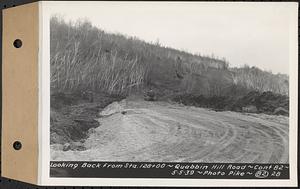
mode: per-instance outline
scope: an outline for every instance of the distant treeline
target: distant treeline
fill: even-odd
[[[245,66],[242,68],[230,68],[228,63],[224,58],[220,59],[213,56],[205,56],[197,55],[163,46],[159,42],[153,43],[148,43],[135,37],[130,37],[120,34],[112,34],[95,27],[87,21],[79,21],[75,23],[68,23],[59,17],[53,16],[50,24],[51,36],[51,91],[55,92],[78,91],[82,90],[97,91],[104,91],[111,94],[124,95],[142,91],[150,88],[163,95],[178,94],[189,94],[209,96],[217,96],[245,94],[250,91],[254,90],[261,91],[269,91],[284,95],[288,94],[289,79],[287,75],[275,74],[258,69],[260,68]]]

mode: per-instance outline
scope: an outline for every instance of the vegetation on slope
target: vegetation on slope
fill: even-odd
[[[89,22],[67,23],[56,17],[51,18],[51,91],[58,92],[86,90],[95,91],[104,91],[111,94],[126,95],[145,89],[152,88],[163,94],[173,94],[174,92],[208,96],[237,95],[231,92],[232,88],[241,88],[240,92],[244,94],[252,90],[256,90],[261,92],[268,91],[284,95],[288,95],[288,77],[283,75],[276,75],[259,69],[254,67],[233,68],[229,68],[225,59],[220,60],[216,58],[196,55],[163,46],[158,43],[147,43],[134,37],[129,37],[119,34],[111,34],[92,26]]]

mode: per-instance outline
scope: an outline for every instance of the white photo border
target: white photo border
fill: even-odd
[[[279,180],[277,179],[193,179],[183,179],[137,178],[51,178],[50,175],[50,18],[56,6],[68,7],[76,3],[80,3],[91,4],[91,6],[95,3],[100,4],[104,6],[109,3],[144,3],[142,2],[102,2],[86,1],[82,2],[68,1],[44,1],[39,3],[40,10],[39,17],[40,40],[39,59],[39,134],[39,176],[38,181],[40,185],[75,186],[173,186],[182,187],[211,186],[232,186],[230,187],[241,186],[281,187],[288,186],[297,186],[297,146],[298,142],[297,138],[298,114],[298,24],[297,20],[298,16],[298,4],[289,2],[235,2],[241,6],[245,6],[249,4],[260,4],[270,5],[278,3],[282,3],[282,5],[290,7],[290,14],[289,57],[289,70],[290,76],[289,81],[290,109],[289,149],[290,179]],[[204,3],[214,5],[215,3],[222,4],[229,4],[234,2],[188,2],[189,3]],[[163,2],[154,2],[157,3],[165,3]],[[175,2],[178,3],[185,3],[183,2]]]

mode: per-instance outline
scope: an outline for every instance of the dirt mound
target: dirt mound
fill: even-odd
[[[270,92],[264,92],[262,93],[255,91],[249,93],[245,96],[237,100],[237,102],[232,106],[236,107],[240,107],[239,108],[251,105],[255,106],[258,110],[259,113],[274,114],[275,110],[280,107],[286,111],[278,111],[277,114],[286,115],[288,115],[289,105],[289,100],[288,96],[277,94]]]
[[[122,112],[122,111],[124,108],[125,102],[126,104],[125,100],[120,101],[122,102],[114,102],[105,107],[100,113],[99,115],[102,117],[108,116],[118,113]]]
[[[202,95],[198,96],[192,95],[191,94],[185,95],[179,95],[173,98],[172,100],[186,105],[209,108],[213,109],[217,111],[222,111],[227,110],[241,112],[247,112],[260,113],[282,115],[288,115],[289,105],[289,100],[288,96],[277,94],[270,92],[262,92],[253,91],[243,96],[238,97],[230,96],[220,96],[206,97]],[[282,111],[274,111],[280,107]]]
[[[289,112],[285,109],[281,107],[278,107],[280,108],[276,108],[274,111],[274,114],[277,115],[288,115]]]

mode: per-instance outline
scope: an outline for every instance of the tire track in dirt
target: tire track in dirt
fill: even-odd
[[[52,154],[52,160],[73,160],[96,161],[154,161],[177,162],[214,162],[249,163],[253,162],[258,163],[288,163],[288,118],[280,116],[271,116],[255,114],[245,114],[233,112],[217,112],[201,108],[190,107],[162,102],[149,102],[134,100],[136,101],[124,101],[117,105],[107,108],[111,114],[100,119],[101,126],[97,128],[84,143],[88,150],[84,151],[54,151]]]

